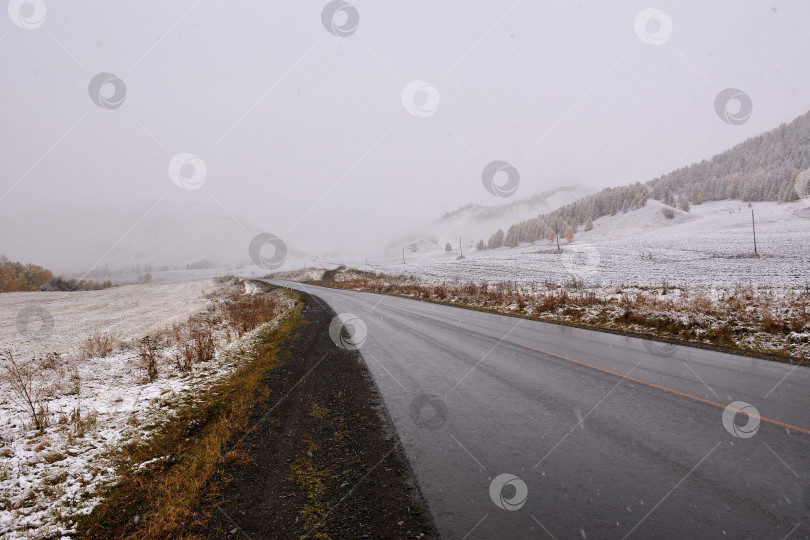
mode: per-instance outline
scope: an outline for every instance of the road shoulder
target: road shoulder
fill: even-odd
[[[359,352],[337,348],[328,335],[328,327],[335,314],[326,304],[302,292],[307,305],[303,313],[306,321],[299,329],[292,345],[283,353],[282,364],[270,372],[267,382],[268,399],[254,409],[251,423],[254,427],[231,450],[238,457],[222,468],[190,532],[214,538],[244,537],[263,538],[435,538],[434,528],[405,456],[366,366]]]

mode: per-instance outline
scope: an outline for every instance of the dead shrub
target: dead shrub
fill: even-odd
[[[40,379],[41,372],[33,362],[20,363],[15,360],[11,351],[7,350],[3,355],[1,378],[11,387],[10,400],[27,415],[36,429],[42,431],[48,424],[48,408],[42,397],[42,385]]]
[[[139,353],[141,365],[146,371],[148,380],[152,381],[156,379],[158,375],[157,356],[157,345],[156,341],[148,336],[145,336],[140,343],[140,349]]]
[[[198,323],[191,323],[189,331],[194,360],[198,362],[208,361],[214,358],[215,354],[215,343],[213,333],[210,327],[204,324]]]
[[[194,361],[194,348],[190,342],[180,341],[178,344],[177,351],[174,355],[175,364],[178,370],[182,372],[191,372]]]

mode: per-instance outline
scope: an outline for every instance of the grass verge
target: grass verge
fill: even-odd
[[[221,464],[243,459],[238,447],[226,453],[227,444],[247,429],[252,408],[270,397],[264,382],[267,373],[282,363],[286,344],[303,321],[302,311],[305,304],[298,299],[297,305],[274,327],[267,325],[259,331],[255,355],[247,360],[227,379],[211,387],[203,394],[196,394],[180,407],[160,432],[148,440],[132,444],[124,448],[116,462],[119,481],[102,494],[103,499],[90,514],[79,520],[77,530],[79,536],[85,538],[128,538],[189,537],[184,532],[209,481]]]
[[[774,298],[743,287],[732,289],[723,301],[712,301],[701,291],[678,290],[677,296],[665,283],[662,290],[638,290],[630,292],[616,288],[612,295],[580,286],[540,288],[520,287],[515,284],[423,283],[417,279],[341,268],[324,273],[324,279],[304,279],[304,283],[338,289],[363,291],[402,297],[479,311],[666,342],[681,346],[687,346],[799,365],[810,365],[807,353],[810,347],[810,290],[795,292],[792,298]]]

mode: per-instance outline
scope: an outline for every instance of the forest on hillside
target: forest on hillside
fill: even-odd
[[[794,188],[798,173],[810,167],[810,111],[792,121],[763,134],[753,137],[710,159],[680,168],[648,182],[601,190],[551,212],[510,226],[508,231],[498,230],[486,241],[478,241],[478,249],[491,249],[503,246],[515,247],[522,242],[534,242],[539,239],[554,239],[558,235],[570,240],[581,226],[588,230],[596,218],[644,207],[649,197],[688,212],[692,204],[700,204],[708,200],[774,201],[787,202],[797,200],[798,196]]]

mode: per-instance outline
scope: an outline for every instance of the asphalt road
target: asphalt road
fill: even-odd
[[[440,533],[447,539],[509,538],[606,539],[639,538],[810,538],[810,369],[687,347],[674,347],[629,337],[519,319],[388,296],[277,282],[313,294],[340,313],[354,315],[344,347],[357,342],[386,404]],[[751,405],[754,418],[725,408],[736,401]],[[368,332],[363,338],[357,318]]]

